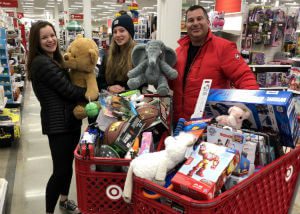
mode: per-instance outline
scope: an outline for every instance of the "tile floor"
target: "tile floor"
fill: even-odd
[[[0,148],[0,177],[8,179],[8,194],[6,198],[6,212],[2,214],[31,214],[35,213],[40,214],[44,213],[45,204],[44,199],[45,186],[52,170],[50,153],[46,137],[41,134],[40,118],[39,114],[40,110],[39,104],[35,97],[31,88],[31,84],[27,84],[22,114],[21,138],[20,142],[15,144],[11,147],[7,148]],[[295,199],[295,203],[292,208],[290,214],[300,214],[300,188],[298,188],[297,196]],[[76,200],[76,192],[75,179],[73,175],[70,196],[70,198]],[[54,214],[62,214],[63,212],[57,208]]]

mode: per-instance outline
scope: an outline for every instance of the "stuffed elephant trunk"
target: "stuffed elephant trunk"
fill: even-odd
[[[155,49],[150,49],[149,51],[148,49],[148,54],[149,66],[151,67],[155,67],[155,65],[156,65],[161,54],[162,53],[161,50]]]

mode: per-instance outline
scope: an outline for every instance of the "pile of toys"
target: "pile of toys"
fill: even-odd
[[[169,113],[169,104],[167,101],[167,97],[164,102],[163,99],[154,95],[142,95],[139,90],[133,90],[119,94],[111,94],[107,92],[101,93],[98,102],[90,102],[85,108],[86,112],[89,117],[89,125],[83,134],[79,143],[79,151],[82,157],[86,158],[86,159],[95,157],[110,158],[126,158],[130,159],[142,153],[149,152],[152,148],[156,147],[162,132],[170,130],[167,124],[167,117]]]
[[[132,195],[132,174],[171,189],[176,192],[197,200],[208,200],[213,198],[244,180],[284,154],[284,147],[295,147],[298,137],[299,127],[291,92],[254,90],[231,90],[212,89],[209,93],[205,108],[205,116],[201,119],[193,119],[189,121],[181,118],[178,122],[173,135],[165,139],[165,150],[153,152],[151,148],[142,153],[131,162],[126,179],[123,195],[125,201],[130,202]],[[157,199],[166,206],[167,201]]]
[[[181,118],[177,123],[172,136],[167,121],[170,109],[167,102],[158,97],[144,95],[135,90],[116,95],[105,93],[101,94],[99,101],[101,108],[95,123],[91,123],[83,135],[79,144],[81,156],[88,158],[98,157],[105,158],[120,158],[132,160],[129,167],[111,166],[96,166],[96,171],[109,172],[127,172],[123,194],[123,199],[127,202],[132,202],[133,180],[133,175],[143,178],[196,200],[210,200],[244,180],[284,154],[284,147],[295,147],[299,133],[299,128],[295,106],[291,92],[279,91],[220,89],[210,89],[207,98],[203,117],[186,120]],[[162,139],[162,133],[167,131],[170,136]],[[158,144],[164,142],[164,149],[160,150]],[[166,205],[166,201],[158,199],[156,200]],[[154,194],[149,191],[148,195]]]

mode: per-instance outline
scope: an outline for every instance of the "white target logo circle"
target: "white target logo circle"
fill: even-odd
[[[112,200],[117,200],[121,198],[122,194],[122,190],[120,186],[116,185],[109,185],[106,189],[106,193],[107,197],[111,199]]]
[[[291,178],[293,174],[293,166],[292,165],[287,168],[285,179],[287,183]]]

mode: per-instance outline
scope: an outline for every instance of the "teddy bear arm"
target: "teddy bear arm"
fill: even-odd
[[[88,73],[86,76],[86,80],[87,90],[85,96],[87,100],[89,100],[93,101],[97,99],[99,95],[99,91],[96,79],[96,77],[95,73]]]
[[[145,60],[140,64],[136,66],[136,67],[129,71],[127,75],[129,78],[133,78],[141,74],[142,73],[144,73],[147,67],[147,60]]]
[[[168,64],[164,61],[160,60],[159,65],[160,63],[160,70],[165,74],[167,78],[172,79],[173,79],[177,78],[178,74],[179,73]]]

